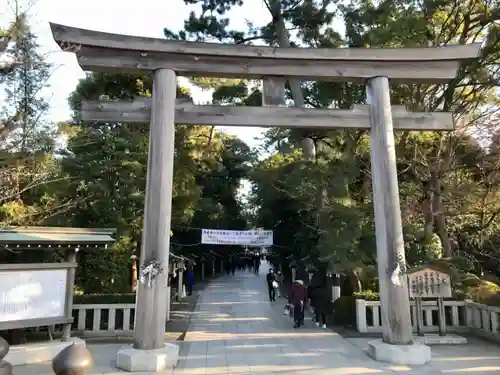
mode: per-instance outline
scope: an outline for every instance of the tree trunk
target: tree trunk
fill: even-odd
[[[362,285],[361,280],[359,274],[356,270],[351,270],[349,273],[349,278],[353,293],[358,293],[362,291]]]
[[[279,46],[285,48],[289,48],[290,44],[289,35],[285,25],[281,11],[281,7],[280,0],[270,1],[272,8],[273,23]],[[296,107],[305,107],[305,101],[302,93],[300,81],[296,79],[288,79],[289,84],[294,102]],[[301,142],[301,147],[303,151],[305,160],[315,161],[316,152],[315,145],[311,138],[303,138]]]
[[[131,289],[133,293],[135,293],[137,289],[137,284],[138,276],[137,278],[138,273],[137,264],[137,257],[135,256],[133,256],[131,260]]]
[[[131,258],[131,289],[134,294],[137,290],[139,273],[138,261],[140,258],[141,247],[142,237],[142,233],[140,233],[136,242],[135,250],[133,252]]]
[[[435,225],[436,233],[439,237],[442,245],[443,251],[444,256],[448,258],[453,257],[453,252],[451,244],[446,228],[446,221],[445,217],[443,201],[441,191],[441,182],[439,178],[435,172],[433,172],[431,178],[431,185],[434,193],[433,196],[433,200],[432,204],[435,217]]]
[[[426,186],[425,188],[424,186],[426,198],[423,203],[424,218],[425,222],[422,237],[421,240],[425,247],[426,246],[431,243],[434,229],[434,206],[433,201],[434,203],[434,195],[433,189]]]

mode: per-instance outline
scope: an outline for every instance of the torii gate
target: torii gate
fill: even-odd
[[[136,306],[136,322],[134,332],[134,348],[120,350],[117,359],[117,366],[128,371],[160,371],[171,364],[169,354],[173,347],[164,344],[166,293],[166,273],[162,271],[168,263],[174,151],[174,123],[202,125],[244,126],[303,128],[370,128],[372,177],[375,212],[378,268],[382,317],[383,339],[370,343],[370,353],[375,359],[406,364],[422,364],[430,360],[430,348],[413,342],[407,286],[404,280],[405,258],[399,198],[393,130],[450,131],[454,126],[451,113],[409,113],[399,106],[391,108],[388,82],[441,84],[452,80],[463,61],[476,58],[480,49],[480,44],[436,48],[352,49],[280,48],[176,41],[120,35],[51,24],[53,36],[62,49],[76,54],[79,63],[83,70],[121,73],[153,74],[153,98],[137,98],[134,102],[83,102],[82,120],[94,121],[150,123],[150,140],[141,263],[147,281],[139,285]],[[176,100],[176,74],[187,76],[264,78],[264,107],[195,106],[184,100]],[[284,79],[293,78],[365,83],[369,105],[355,107],[351,110],[284,108]]]

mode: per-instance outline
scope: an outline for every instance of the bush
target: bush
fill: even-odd
[[[354,293],[352,296],[343,296],[339,298],[333,303],[333,307],[334,319],[335,324],[349,326],[355,326],[356,322],[356,299],[363,299],[369,301],[374,301],[379,300],[379,294],[370,290],[366,290],[366,291]]]
[[[483,303],[490,306],[500,307],[500,293],[496,293],[496,294],[491,295],[485,299]]]
[[[500,293],[500,288],[497,284],[487,281],[482,281],[481,285],[480,285],[471,293],[471,297],[476,301],[483,303],[487,303],[488,300],[493,299]]]
[[[469,298],[476,302],[484,304],[489,304],[488,302],[490,299],[493,300],[496,298],[495,296],[500,293],[500,287],[494,283],[487,281],[481,280],[477,286],[468,288],[466,289],[466,293]]]
[[[367,301],[377,301],[381,298],[380,297],[378,292],[374,292],[370,290],[367,290],[365,291],[353,293],[353,296],[357,298],[355,299],[363,299]]]
[[[356,311],[355,302],[357,298],[354,296],[342,296],[335,300],[333,304],[334,323],[338,325],[344,325],[348,326],[352,325],[356,323]]]
[[[93,294],[73,295],[73,303],[76,304],[124,304],[135,303],[136,295],[135,293],[127,293],[123,294]]]
[[[76,270],[75,285],[86,294],[100,294],[127,293],[131,291],[130,285],[131,275],[131,258],[132,252],[135,247],[135,242],[130,237],[124,236],[118,236],[117,241],[110,248],[105,251],[96,251],[93,249],[82,249],[78,254],[78,266]]]
[[[462,285],[467,288],[468,287],[476,287],[480,285],[481,283],[481,279],[477,276],[473,274],[469,273],[465,273],[461,278],[460,281],[460,285]]]

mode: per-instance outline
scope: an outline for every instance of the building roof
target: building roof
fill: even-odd
[[[35,248],[62,247],[101,247],[111,243],[115,242],[114,236],[116,229],[77,228],[56,227],[9,227],[0,229],[0,246],[7,247]]]

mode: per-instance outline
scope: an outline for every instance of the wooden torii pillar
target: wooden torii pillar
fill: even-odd
[[[377,256],[382,312],[383,340],[370,343],[370,352],[377,359],[404,364],[421,364],[430,360],[430,348],[413,343],[407,287],[404,281],[405,262],[397,177],[393,130],[441,131],[453,130],[452,114],[446,113],[410,113],[399,107],[390,107],[389,80],[396,83],[447,83],[454,78],[462,61],[476,58],[480,49],[479,44],[437,48],[373,49],[326,49],[280,48],[172,41],[112,34],[51,24],[54,39],[65,50],[76,54],[79,63],[83,70],[153,74],[153,98],[140,98],[132,102],[83,102],[81,115],[83,121],[151,123],[143,241],[141,255],[143,281],[139,286],[136,307],[136,326],[134,332],[134,348],[120,351],[117,358],[118,367],[130,371],[162,371],[172,349],[163,343],[165,309],[164,292],[167,280],[161,266],[168,263],[168,258],[174,140],[174,124],[303,128],[353,128],[370,129],[372,174],[377,244]],[[274,90],[276,99],[283,95],[281,87],[267,84],[265,104],[273,106],[254,107],[196,106],[189,102],[176,100],[176,73],[187,76],[256,78],[326,80],[365,83],[369,105],[354,106],[352,110],[285,108],[282,101],[273,102],[270,92]]]

